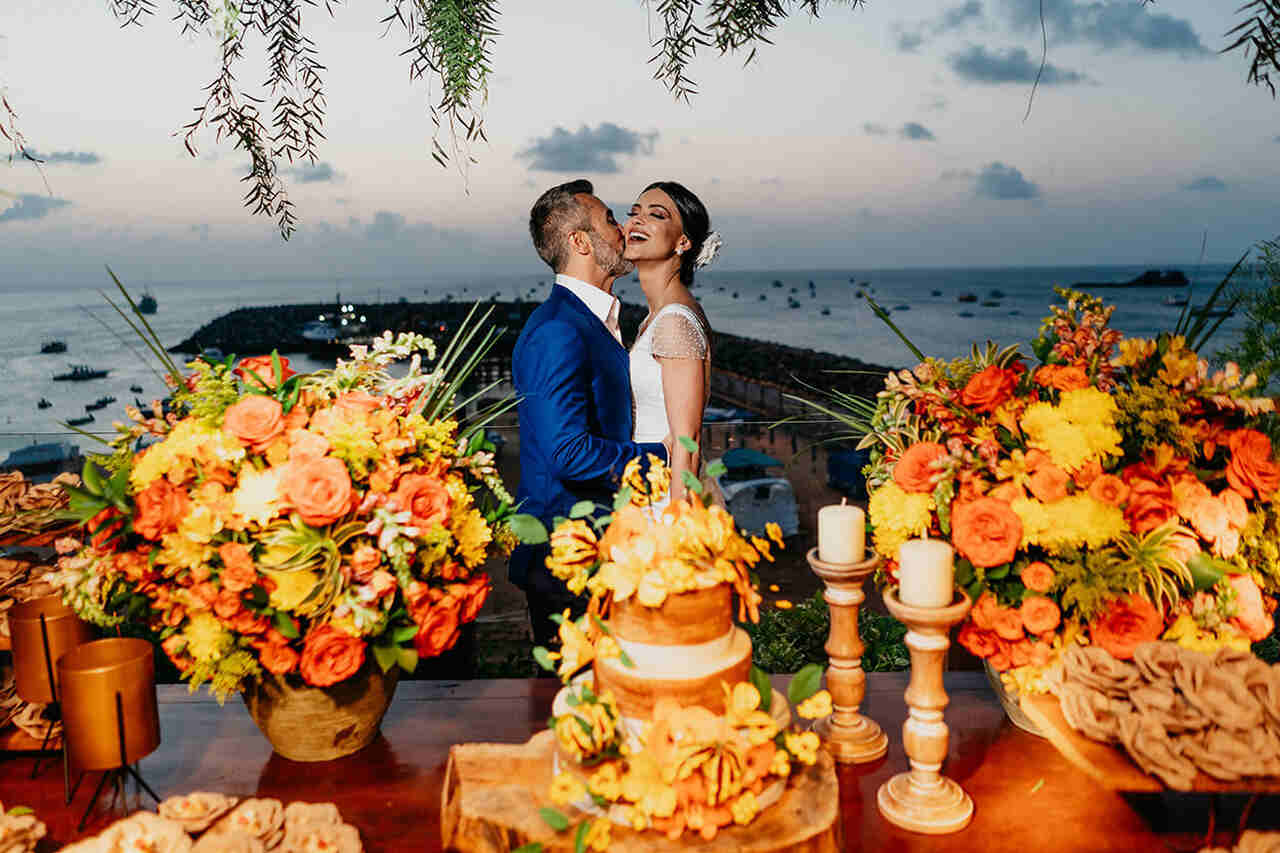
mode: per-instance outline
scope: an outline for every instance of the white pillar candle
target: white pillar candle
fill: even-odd
[[[825,562],[841,564],[861,563],[865,558],[865,515],[862,509],[843,500],[841,504],[821,507],[818,512],[818,545],[819,559]]]
[[[905,542],[899,548],[899,587],[898,598],[903,604],[933,608],[949,606],[954,600],[954,586],[953,549],[949,543],[936,539],[918,539]]]

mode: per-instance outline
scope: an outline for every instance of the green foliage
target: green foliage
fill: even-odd
[[[1241,289],[1236,292],[1240,297],[1240,312],[1246,320],[1238,344],[1217,353],[1219,360],[1236,362],[1245,374],[1252,372],[1257,375],[1260,389],[1267,390],[1273,382],[1280,379],[1280,238],[1258,244],[1259,258],[1256,265],[1256,274],[1266,285],[1259,289]]]
[[[1258,657],[1267,662],[1273,664],[1280,663],[1280,627],[1277,627],[1270,636],[1253,645],[1252,650]]]
[[[788,701],[794,705],[798,705],[815,694],[821,689],[822,679],[825,672],[825,666],[817,663],[809,663],[796,672],[789,683],[787,694]]]
[[[827,665],[828,659],[824,648],[829,632],[829,613],[821,592],[789,610],[764,610],[759,623],[742,625],[752,639],[754,664],[765,672],[776,673],[797,672],[809,664]],[[859,615],[859,631],[866,648],[862,660],[864,671],[899,671],[907,668],[909,660],[903,640],[906,632],[905,626],[889,616],[871,611],[864,607]]]

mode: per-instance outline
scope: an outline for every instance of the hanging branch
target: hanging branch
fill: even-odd
[[[1236,10],[1250,16],[1226,34],[1228,38],[1238,34],[1236,40],[1223,49],[1224,53],[1243,47],[1246,58],[1253,54],[1247,77],[1248,82],[1255,85],[1265,85],[1271,93],[1272,97],[1276,97],[1276,87],[1270,76],[1272,72],[1280,73],[1280,3],[1275,0],[1253,0]]]

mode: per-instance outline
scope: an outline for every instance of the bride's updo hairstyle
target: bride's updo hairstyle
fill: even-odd
[[[657,181],[645,187],[645,191],[656,189],[663,191],[672,199],[678,211],[685,235],[691,243],[690,248],[681,254],[680,279],[685,286],[692,286],[697,261],[710,230],[710,220],[708,212],[698,197],[680,183],[672,181]]]

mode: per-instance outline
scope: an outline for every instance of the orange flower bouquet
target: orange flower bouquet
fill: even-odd
[[[429,373],[422,369],[422,355],[435,360],[435,344],[420,335],[385,333],[327,371],[300,376],[278,355],[215,363],[197,359],[189,376],[168,361],[172,397],[146,416],[131,406],[110,454],[94,456],[84,467],[82,488],[69,487],[72,513],[87,527],[88,544],[65,542],[60,567],[67,602],[85,618],[103,627],[143,623],[193,688],[207,682],[220,699],[266,673],[300,676],[307,685],[324,688],[351,678],[369,662],[412,670],[420,658],[436,656],[455,645],[461,625],[475,619],[491,588],[480,567],[491,554],[515,541],[506,526],[512,502],[499,477],[482,427],[498,410],[489,410],[464,429],[454,399],[461,381],[493,342],[468,323]],[[407,359],[409,370],[394,378],[386,368]]]
[[[1280,577],[1280,460],[1264,429],[1276,426],[1276,400],[1256,396],[1256,380],[1229,364],[1216,373],[1194,350],[1205,336],[1192,327],[1149,340],[1126,338],[1108,326],[1113,309],[1085,294],[1060,290],[1066,305],[1053,307],[1029,358],[1016,349],[974,348],[970,357],[948,362],[926,358],[915,369],[890,373],[875,405],[845,406],[843,419],[862,435],[860,447],[871,447],[869,515],[876,550],[885,558],[889,582],[896,576],[898,547],[909,538],[927,536],[950,540],[956,552],[956,580],[975,602],[957,640],[1021,690],[1044,691],[1046,673],[1072,643],[1094,643],[1121,659],[1130,659],[1137,644],[1163,637],[1206,652],[1226,646],[1246,649],[1271,633]]]

